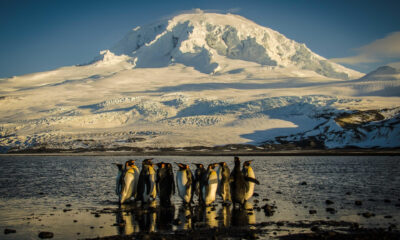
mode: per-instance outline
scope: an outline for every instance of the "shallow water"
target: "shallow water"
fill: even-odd
[[[146,157],[100,156],[0,156],[0,228],[2,232],[6,228],[16,229],[17,233],[5,235],[1,233],[1,239],[37,239],[39,231],[49,231],[54,233],[54,239],[71,239],[134,233],[140,231],[168,231],[189,228],[203,224],[210,227],[222,226],[245,225],[269,221],[276,221],[327,220],[357,222],[366,227],[386,227],[391,224],[397,224],[400,220],[400,157],[379,156],[341,157],[334,156],[314,157],[241,157],[242,160],[254,159],[252,166],[261,185],[256,185],[255,192],[259,195],[252,198],[248,207],[261,207],[267,203],[278,207],[272,216],[266,216],[263,211],[236,211],[229,207],[222,207],[218,198],[215,208],[202,209],[197,207],[191,210],[184,208],[177,194],[173,198],[174,208],[168,209],[152,208],[146,210],[134,204],[127,204],[121,207],[124,211],[115,213],[118,199],[114,192],[117,169],[112,163],[122,163],[129,159],[141,160]],[[233,157],[218,157],[156,156],[153,161],[196,163],[200,162],[206,165],[212,162],[226,161],[232,170],[233,166]],[[359,214],[367,212],[375,213],[374,217],[366,218]],[[334,214],[326,212],[327,206],[337,210]],[[362,201],[362,205],[357,207],[354,203],[356,199]],[[317,214],[309,214],[309,209],[317,210]],[[334,202],[329,206],[324,202],[328,199]],[[178,168],[174,164],[174,172]],[[194,170],[194,165],[189,165]]]

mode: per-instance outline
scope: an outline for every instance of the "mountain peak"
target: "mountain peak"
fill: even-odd
[[[136,68],[151,68],[166,67],[173,64],[181,64],[192,67],[201,72],[208,74],[222,72],[237,60],[250,62],[264,66],[280,68],[293,67],[304,70],[313,71],[323,76],[334,78],[347,79],[361,77],[359,73],[332,62],[314,53],[303,44],[298,43],[269,28],[261,26],[241,16],[233,14],[205,13],[199,9],[193,12],[177,15],[171,18],[141,27],[135,28],[109,51],[118,56],[125,55],[130,57]]]

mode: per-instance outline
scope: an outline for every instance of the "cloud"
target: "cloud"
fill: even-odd
[[[342,58],[337,58],[329,59],[338,63],[353,64],[366,63],[370,63],[379,62],[385,59],[400,58],[400,31],[394,32],[381,39],[376,40],[369,44],[363,46],[354,50],[358,51],[358,55]]]
[[[400,69],[400,62],[394,62],[387,64],[392,67],[394,67]]]

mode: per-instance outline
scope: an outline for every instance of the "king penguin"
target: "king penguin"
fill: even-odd
[[[114,163],[117,167],[118,168],[118,172],[116,178],[116,187],[115,192],[118,197],[119,197],[119,202],[120,200],[121,194],[120,196],[122,189],[122,184],[123,180],[122,180],[124,172],[122,164]]]
[[[162,162],[157,164],[158,167],[156,180],[157,192],[159,196],[161,206],[162,206],[166,207],[171,206],[171,198],[174,193],[175,195],[175,185],[173,173],[172,166],[170,163],[166,163]]]
[[[188,165],[180,163],[175,163],[178,165],[179,169],[177,172],[176,177],[176,181],[179,195],[185,204],[190,204],[192,199],[192,191],[193,175]]]
[[[142,203],[148,203],[154,201],[156,198],[157,193],[156,188],[156,173],[154,168],[154,164],[150,161],[153,159],[144,159],[142,163],[142,169],[140,173],[140,180],[141,188],[140,194],[141,194],[140,198],[142,201]]]
[[[137,167],[135,165],[135,160],[131,160],[127,162],[126,167],[125,173],[124,173],[120,200],[120,204],[122,204],[127,200],[133,196],[136,200],[137,194],[137,188],[139,176],[139,171]]]
[[[207,172],[207,170],[205,169],[203,164],[195,164],[196,166],[195,175],[194,173],[193,191],[192,197],[193,199],[193,195],[197,195],[198,197],[199,202],[202,203],[203,198],[202,195],[202,180]]]
[[[207,170],[205,177],[203,179],[203,185],[202,189],[203,203],[207,206],[211,204],[215,201],[217,188],[218,186],[218,179],[216,171],[214,169],[216,165],[217,164],[209,164]]]
[[[219,165],[219,172],[221,177],[219,183],[218,187],[219,189],[219,194],[222,198],[224,204],[226,204],[232,201],[231,199],[230,184],[230,170],[226,163],[227,162],[220,162]]]
[[[243,164],[243,168],[242,171],[246,179],[256,179],[254,172],[250,164],[253,161],[251,160],[247,161],[246,160]],[[255,181],[249,181],[248,184],[249,184],[249,188],[247,190],[245,195],[245,199],[246,201],[250,199],[253,195],[255,186]]]
[[[241,207],[245,208],[244,207],[245,199],[245,195],[248,188],[248,183],[245,179],[244,175],[240,169],[240,161],[239,157],[235,157],[234,160],[234,168],[230,176],[230,180],[231,182],[230,186],[232,202],[234,207],[237,202]]]

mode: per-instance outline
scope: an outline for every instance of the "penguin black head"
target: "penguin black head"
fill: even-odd
[[[118,163],[114,163],[118,168],[118,169],[122,171],[123,167],[123,165]]]
[[[213,163],[208,165],[208,169],[214,169],[217,164],[218,163]]]
[[[144,159],[142,163],[142,165],[152,165],[153,164],[151,160],[153,160],[153,158],[148,158],[150,159]]]
[[[249,161],[245,161],[243,164],[243,166],[250,166],[250,163],[254,160],[247,160]]]
[[[240,161],[239,157],[235,156],[234,158],[234,162],[235,166],[236,166],[240,167]]]
[[[176,163],[178,166],[180,170],[184,170],[189,169],[189,166],[185,164],[180,163]]]
[[[161,168],[159,169],[164,168],[165,168],[167,164],[163,162],[159,162],[161,163],[157,163],[158,168]]]
[[[125,168],[129,167],[131,165],[129,165],[131,160],[127,160],[129,161],[126,161],[124,165],[125,165]]]
[[[199,163],[195,164],[198,169],[200,169],[204,168],[204,165],[202,164],[197,164]]]
[[[226,162],[222,162],[218,163],[221,167],[223,167],[227,165]]]
[[[128,166],[134,166],[135,165],[135,161],[137,160],[132,160],[134,159],[126,161],[128,162]]]

